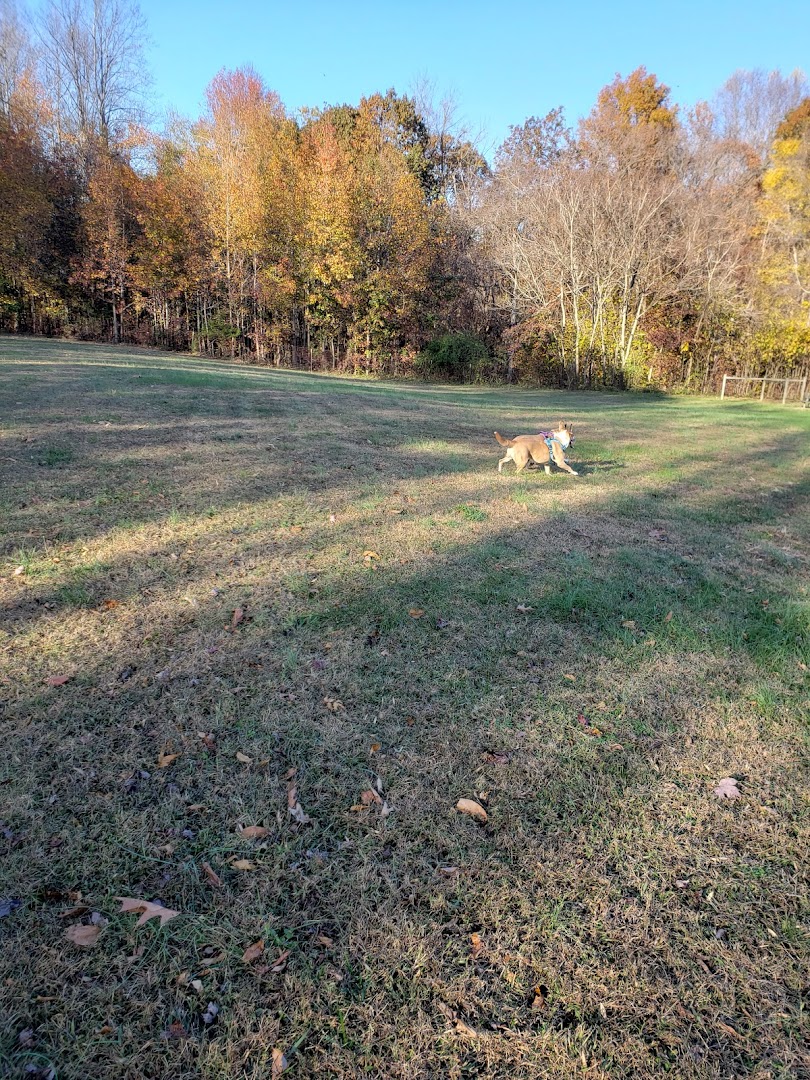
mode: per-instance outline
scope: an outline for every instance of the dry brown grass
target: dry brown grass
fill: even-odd
[[[186,358],[4,339],[0,364],[0,738],[0,896],[21,901],[0,920],[0,1076],[73,1078],[268,1078],[274,1047],[288,1054],[290,1076],[403,1078],[783,1078],[807,1075],[807,694],[807,412],[707,401],[390,386],[230,367]],[[580,429],[572,457],[584,476],[497,475],[493,431],[531,431],[563,416]],[[182,913],[162,928],[119,912],[116,895],[158,900]],[[82,951],[65,938],[65,926],[90,922],[93,912],[106,921],[96,946]],[[484,827],[453,810],[462,796],[487,804]],[[742,798],[722,804],[711,791],[727,775],[738,777]],[[353,808],[377,782],[393,812]],[[308,825],[287,813],[292,769]],[[263,940],[262,960],[243,964],[244,949]],[[249,824],[269,830],[258,842],[239,835]],[[220,1007],[213,1024],[202,1021],[209,1001]]]

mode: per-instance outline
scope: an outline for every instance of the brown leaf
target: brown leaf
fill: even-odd
[[[324,697],[323,702],[330,711],[335,712],[345,710],[345,706],[341,700],[328,697]]]
[[[119,897],[115,897],[122,903],[121,912],[140,912],[141,914],[135,925],[136,928],[143,925],[152,918],[159,918],[161,927],[171,919],[179,915],[179,911],[169,909],[160,904],[134,898]]]
[[[231,629],[235,630],[238,625],[243,622],[245,616],[244,611],[241,607],[237,607],[233,612],[231,622]]]
[[[79,904],[75,906],[59,913],[59,917],[63,919],[78,917],[84,915],[89,911],[89,907],[84,904]]]
[[[374,559],[380,560],[379,554],[374,551],[370,550],[363,551],[363,557],[364,561],[369,562]]]
[[[250,860],[244,859],[238,859],[232,861],[230,864],[232,868],[243,871],[249,871],[257,869],[256,864]]]
[[[55,676],[50,676],[46,681],[48,686],[54,687],[58,687],[66,684],[72,677],[71,675],[57,675]]]
[[[671,621],[673,617],[673,612],[669,611],[665,617],[663,622],[667,623]]]
[[[235,756],[238,762],[249,765],[253,763],[253,759],[240,751],[237,751]]]
[[[277,1048],[273,1048],[272,1052],[271,1073],[271,1080],[278,1080],[286,1069],[288,1064],[285,1056],[281,1050]]]
[[[718,785],[713,791],[713,794],[720,799],[735,800],[741,797],[741,793],[738,787],[738,783],[736,779],[732,777],[728,777],[721,780]]]
[[[250,840],[260,839],[268,835],[269,829],[261,826],[248,826],[240,831],[240,836]]]
[[[197,732],[198,736],[202,741],[206,749],[211,752],[214,752],[216,748],[215,738],[213,734],[202,732]]]
[[[163,751],[156,762],[156,768],[166,768],[174,761],[181,756],[180,753],[174,753],[170,754]]]
[[[476,820],[482,823],[486,823],[488,819],[487,811],[478,803],[469,799],[459,799],[456,805],[456,809],[461,812],[472,817]]]
[[[213,869],[208,862],[203,862],[201,865],[204,872],[210,884],[215,887],[221,887],[223,883],[221,879]]]
[[[325,935],[319,935],[315,938],[317,942],[327,948],[331,948],[334,944],[333,939]]]
[[[532,1011],[539,1011],[546,1007],[547,990],[543,985],[534,987],[534,997],[531,1006]]]
[[[484,947],[482,939],[478,933],[471,933],[471,954],[473,959],[476,959],[481,953]]]
[[[76,924],[66,929],[65,936],[75,945],[82,947],[93,947],[97,942],[101,931],[101,927],[94,925],[86,925]]]
[[[379,794],[374,789],[368,789],[361,792],[360,800],[362,804],[367,806],[374,803],[382,805],[382,800]]]
[[[311,819],[304,811],[298,799],[297,792],[297,788],[293,780],[289,780],[288,785],[287,794],[288,810],[290,814],[295,820],[301,824],[305,824],[309,823]]]
[[[243,963],[250,964],[260,957],[264,951],[265,946],[263,940],[260,939],[247,949],[246,949],[241,958]]]
[[[371,754],[377,753],[380,749],[381,744],[379,742],[371,743],[370,750]]]
[[[111,610],[115,608],[120,605],[120,601],[116,599],[106,599],[102,601],[101,607],[107,610]]]
[[[441,866],[437,868],[438,875],[448,878],[453,878],[458,876],[460,872],[459,868],[455,866]]]
[[[275,973],[280,973],[284,971],[287,965],[287,962],[290,955],[290,950],[285,950],[278,956],[271,966],[271,971]]]
[[[511,763],[511,756],[508,752],[492,751],[486,751],[482,753],[482,760],[488,763],[500,765]]]
[[[408,615],[413,619],[419,619],[423,617],[425,613],[423,609],[417,608],[412,608],[408,610]]]
[[[521,603],[517,605],[516,610],[522,613],[527,613],[533,610],[532,606]]]
[[[624,620],[622,623],[622,627],[630,629],[636,629],[636,624],[634,620]]]
[[[566,674],[568,673],[564,674],[563,673],[563,678],[567,680],[572,682],[576,681],[576,677],[572,674]]]

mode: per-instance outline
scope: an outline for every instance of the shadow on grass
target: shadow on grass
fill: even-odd
[[[137,1046],[177,1020],[191,1037],[183,1052],[190,1068],[224,1055],[235,1075],[261,1076],[267,1050],[253,1044],[247,1069],[241,1024],[284,1047],[303,1039],[301,1073],[317,1076],[321,1050],[348,1075],[362,1063],[380,1076],[419,1042],[425,1067],[402,1075],[427,1076],[453,1064],[496,1076],[553,1062],[553,1075],[565,1076],[585,1039],[601,1062],[632,1077],[691,1066],[696,1047],[707,1046],[713,1066],[738,1074],[750,1059],[797,1060],[797,1042],[775,1019],[800,981],[799,953],[785,940],[775,960],[749,955],[748,939],[765,940],[776,910],[786,926],[799,917],[790,898],[796,875],[723,816],[713,816],[711,830],[681,840],[679,819],[648,812],[662,770],[686,789],[668,797],[693,815],[696,777],[684,763],[683,741],[700,739],[712,717],[767,669],[794,690],[797,658],[809,659],[799,611],[746,592],[740,580],[678,553],[674,545],[618,542],[612,513],[576,514],[577,535],[552,545],[543,520],[458,544],[423,561],[332,579],[320,595],[257,600],[244,625],[203,633],[184,614],[159,625],[159,642],[136,642],[135,673],[123,681],[119,668],[135,657],[104,648],[64,688],[21,693],[5,704],[6,784],[28,795],[5,811],[13,843],[4,863],[5,889],[25,902],[8,927],[5,947],[44,1002],[58,979],[76,1035],[70,1050],[50,1023],[51,1009],[29,1000],[10,1023],[49,1032],[51,1059],[75,1077],[136,1057]],[[58,950],[58,910],[71,890],[80,890],[111,919],[102,949],[80,959]],[[133,950],[128,921],[113,914],[112,895],[142,895],[186,912],[123,969],[114,958]],[[274,957],[289,948],[294,971],[282,980],[240,966],[239,954],[258,935]],[[183,970],[201,972],[227,1015],[216,1034],[202,1024]],[[677,895],[675,876],[714,884],[706,867],[719,857],[731,883],[708,908],[702,900],[709,885]],[[376,810],[349,810],[376,775],[396,811],[383,822]],[[302,828],[286,820],[286,774],[291,767],[312,824]],[[490,815],[483,829],[448,811],[459,796],[483,799]],[[620,1008],[606,1024],[600,1011],[609,971],[625,979]],[[142,1075],[155,1075],[181,1052],[158,1038]],[[259,849],[240,840],[233,824],[259,821],[270,829]],[[156,974],[162,985],[150,1008],[133,1014],[118,995],[147,995]],[[788,740],[776,764],[788,791],[800,767]],[[455,1012],[487,1041],[470,1047],[445,1018]],[[469,959],[469,934],[484,934],[491,951],[480,963]],[[91,1035],[112,1018],[119,1035],[114,1043]],[[201,864],[213,864],[225,884],[212,890]],[[686,996],[695,1002],[685,1023],[671,1007]],[[166,751],[181,754],[169,772],[153,764]],[[642,509],[646,492],[624,502],[623,515]],[[538,981],[546,985],[544,1010],[532,1009]],[[230,864],[247,853],[255,870],[241,873]],[[225,958],[206,976],[206,949]],[[207,752],[196,731],[209,732],[218,750]],[[749,881],[751,859],[767,876]],[[716,1017],[738,1034],[718,1033]]]

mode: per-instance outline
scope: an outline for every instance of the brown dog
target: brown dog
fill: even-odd
[[[504,464],[511,460],[516,463],[516,472],[522,471],[530,461],[543,465],[547,474],[551,472],[550,466],[551,460],[560,468],[575,476],[580,475],[568,465],[563,452],[574,443],[573,426],[561,421],[553,432],[541,432],[537,434],[519,436],[511,440],[503,438],[498,432],[494,433],[497,443],[507,448],[505,456],[497,462],[499,474]]]

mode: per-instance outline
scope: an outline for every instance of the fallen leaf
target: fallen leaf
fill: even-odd
[[[250,765],[253,763],[253,759],[240,751],[237,751],[235,757],[236,755],[236,760],[244,764]]]
[[[742,796],[738,788],[736,779],[732,777],[728,777],[721,780],[717,787],[713,790],[713,794],[720,799],[734,800]]]
[[[622,622],[622,626],[629,629],[636,629],[636,624],[634,620],[625,620]]]
[[[323,702],[330,711],[335,712],[342,710],[345,710],[345,706],[340,700],[329,697],[324,697]]]
[[[202,732],[197,732],[198,736],[204,744],[206,749],[212,752],[215,751],[216,747],[215,738],[213,734]]]
[[[319,935],[315,938],[317,942],[327,948],[331,948],[334,944],[333,939],[332,939],[325,935]]]
[[[417,608],[412,608],[408,610],[408,615],[415,620],[423,617],[425,613],[423,609]]]
[[[232,868],[243,871],[249,871],[257,869],[256,864],[250,860],[243,859],[232,860],[230,864]]]
[[[178,1040],[190,1037],[189,1033],[180,1021],[175,1021],[170,1024],[168,1029],[162,1033],[161,1037],[168,1040]]]
[[[134,898],[119,897],[115,897],[122,903],[121,912],[140,912],[141,914],[135,925],[136,928],[143,925],[152,918],[159,918],[161,927],[171,919],[179,915],[179,911],[166,908],[162,904]]]
[[[79,904],[75,906],[59,913],[59,917],[62,919],[79,917],[86,914],[89,910],[88,906],[84,904]]]
[[[443,877],[450,878],[456,877],[460,872],[459,868],[455,866],[443,866],[436,868],[439,875]]]
[[[458,1034],[473,1038],[477,1038],[479,1033],[457,1017],[455,1021],[456,1030]]]
[[[671,621],[673,617],[673,612],[669,611],[666,616],[665,615],[663,622],[667,623]]]
[[[179,753],[174,753],[170,754],[163,752],[156,763],[156,768],[165,768],[182,755]]]
[[[533,607],[522,603],[517,605],[516,610],[522,613],[527,613],[533,610]]]
[[[72,677],[71,675],[60,675],[58,676],[51,676],[46,680],[48,686],[55,687],[61,686],[67,683]]]
[[[285,773],[282,778],[286,781],[290,780],[296,775],[297,771],[297,767],[290,767]]]
[[[221,1008],[215,1002],[209,1002],[205,1010],[201,1016],[204,1024],[209,1025],[214,1022]]]
[[[75,945],[82,947],[93,947],[97,942],[101,931],[101,927],[94,925],[88,925],[76,924],[66,929],[65,936]]]
[[[264,838],[268,834],[269,830],[268,828],[260,826],[248,826],[240,831],[240,836],[251,840]]]
[[[368,789],[361,792],[360,800],[363,805],[367,806],[373,803],[382,805],[382,800],[379,794],[374,789]]]
[[[548,990],[545,986],[540,985],[534,988],[534,997],[531,1006],[532,1011],[540,1011],[545,1007]]]
[[[265,946],[263,940],[260,939],[247,949],[246,949],[241,958],[243,963],[250,964],[260,957],[264,951]]]
[[[472,817],[476,820],[482,823],[486,823],[488,819],[488,814],[480,804],[472,800],[463,798],[458,800],[456,805],[456,809],[461,812]]]
[[[374,551],[370,550],[363,551],[363,559],[366,561],[370,561],[374,559],[380,560],[379,554]]]
[[[563,678],[572,682],[575,681],[576,677],[572,674],[566,674],[563,674]]]
[[[231,625],[231,629],[235,630],[238,625],[243,622],[245,615],[244,611],[241,607],[237,607],[232,614]]]
[[[276,1048],[272,1049],[271,1074],[271,1080],[276,1080],[281,1077],[288,1065],[286,1057],[280,1049]]]
[[[476,959],[481,953],[484,947],[482,939],[478,933],[471,933],[471,951],[472,959]]]
[[[223,883],[221,879],[212,868],[208,862],[203,862],[201,865],[204,872],[210,884],[216,887],[221,887]]]
[[[19,576],[25,574],[25,567],[21,565],[15,568],[13,572],[13,576]]]
[[[14,898],[4,898],[0,900],[0,918],[9,916],[14,911],[21,906],[21,900]]]
[[[299,801],[294,806],[289,808],[290,815],[299,823],[303,825],[309,823],[312,819],[305,813]]]
[[[203,982],[199,979],[195,979],[191,980],[190,984],[197,993],[202,994],[204,990]]]
[[[486,751],[482,753],[482,759],[484,762],[501,765],[504,764],[508,764],[511,760],[510,754],[505,752],[491,751]]]
[[[287,965],[287,962],[290,955],[290,950],[285,950],[278,956],[271,966],[271,971],[275,973],[280,973],[284,971]]]
[[[370,749],[371,754],[377,753],[380,749],[380,743],[376,742],[371,744]]]

